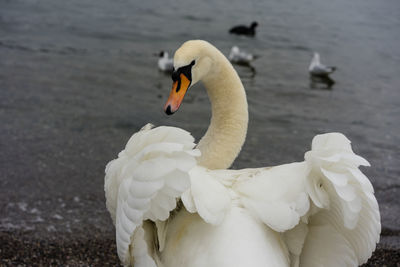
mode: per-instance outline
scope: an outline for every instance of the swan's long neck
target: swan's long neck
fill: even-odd
[[[216,71],[212,74],[202,79],[205,86],[211,103],[212,111],[211,123],[206,133],[199,142],[198,147],[202,153],[202,155],[199,160],[199,164],[210,169],[224,169],[229,168],[239,153],[246,137],[248,121],[248,109],[245,91],[238,75],[227,59],[218,51],[213,56]]]

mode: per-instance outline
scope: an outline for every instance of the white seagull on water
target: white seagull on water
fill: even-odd
[[[167,72],[172,72],[173,70],[173,59],[171,58],[169,58],[169,56],[168,52],[162,51],[159,54],[158,64],[158,68],[162,71]]]
[[[311,75],[316,76],[326,76],[332,73],[336,70],[336,67],[328,66],[326,66],[320,63],[320,57],[319,53],[315,52],[314,51],[314,55],[312,59],[309,67],[309,71]]]
[[[251,63],[251,61],[255,60],[257,57],[252,54],[245,51],[241,51],[238,46],[233,46],[231,49],[228,59],[233,63],[247,65]]]

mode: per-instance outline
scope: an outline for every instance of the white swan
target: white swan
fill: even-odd
[[[169,56],[168,52],[162,51],[159,53],[158,66],[159,70],[163,71],[164,72],[172,72],[173,70],[173,59],[171,58],[169,58]]]
[[[256,57],[252,54],[245,51],[241,51],[238,46],[233,46],[228,57],[230,61],[231,62],[237,64],[242,64],[247,65],[251,63]]]
[[[212,104],[212,116],[209,128],[196,147],[192,136],[184,130],[173,127],[158,127],[153,129],[148,125],[131,137],[123,151],[106,166],[105,188],[107,207],[115,224],[118,255],[124,265],[177,267],[274,266],[356,266],[367,261],[379,240],[380,228],[380,216],[372,185],[359,169],[358,165],[369,165],[366,160],[354,154],[349,141],[344,135],[337,133],[318,135],[313,140],[311,150],[305,153],[305,161],[267,168],[228,170],[241,149],[246,136],[248,117],[247,101],[243,86],[236,72],[223,54],[208,42],[197,40],[184,43],[175,53],[174,60],[173,87],[164,109],[169,115],[177,111],[188,88],[201,80],[204,84]]]
[[[310,63],[309,69],[309,73],[312,75],[317,76],[326,76],[332,73],[336,70],[336,67],[328,66],[326,66],[320,63],[320,57],[319,53],[315,52],[314,53],[313,57]]]

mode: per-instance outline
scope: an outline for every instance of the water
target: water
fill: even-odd
[[[208,101],[201,84],[191,89],[178,113],[171,117],[164,116],[162,108],[171,87],[171,78],[157,71],[154,53],[165,50],[171,53],[185,41],[191,39],[206,39],[227,55],[234,44],[261,57],[252,64],[256,71],[255,77],[248,68],[236,66],[248,94],[250,121],[247,141],[233,168],[268,166],[302,160],[304,152],[308,150],[313,136],[318,133],[334,131],[343,132],[353,141],[354,150],[368,159],[373,167],[364,170],[373,182],[381,209],[384,228],[398,233],[400,206],[398,199],[400,164],[399,116],[400,54],[400,4],[397,0],[377,1],[372,0],[334,1],[303,0],[295,1],[193,1],[173,1],[169,3],[153,1],[106,1],[0,0],[0,150],[0,213],[0,231],[19,231],[46,239],[58,234],[83,234],[89,236],[96,232],[113,237],[113,227],[105,209],[103,185],[104,167],[123,147],[130,135],[149,122],[159,125],[175,125],[191,131],[198,140],[207,127],[210,114]],[[307,70],[313,51],[318,51],[326,64],[338,66],[338,71],[331,76],[336,82],[329,91],[310,80]],[[246,24],[255,20],[259,22],[255,39],[227,34],[229,28],[237,24]],[[382,241],[399,244],[398,237],[388,235]]]

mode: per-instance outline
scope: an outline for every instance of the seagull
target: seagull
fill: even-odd
[[[243,25],[239,25],[234,27],[229,30],[229,33],[240,35],[244,35],[253,37],[256,34],[255,29],[258,25],[258,23],[254,21],[250,26],[250,27]]]
[[[164,72],[172,72],[173,70],[173,59],[171,58],[169,58],[169,56],[168,52],[162,51],[159,53],[158,66],[159,70],[163,71]]]
[[[238,46],[233,46],[231,49],[228,59],[233,63],[241,65],[249,65],[251,62],[252,61],[256,59],[257,57],[250,53],[243,51],[240,50]]]
[[[314,51],[314,55],[312,59],[309,67],[309,71],[312,76],[326,76],[332,73],[336,70],[336,67],[328,66],[326,66],[320,63],[320,57],[319,53],[315,52]]]

